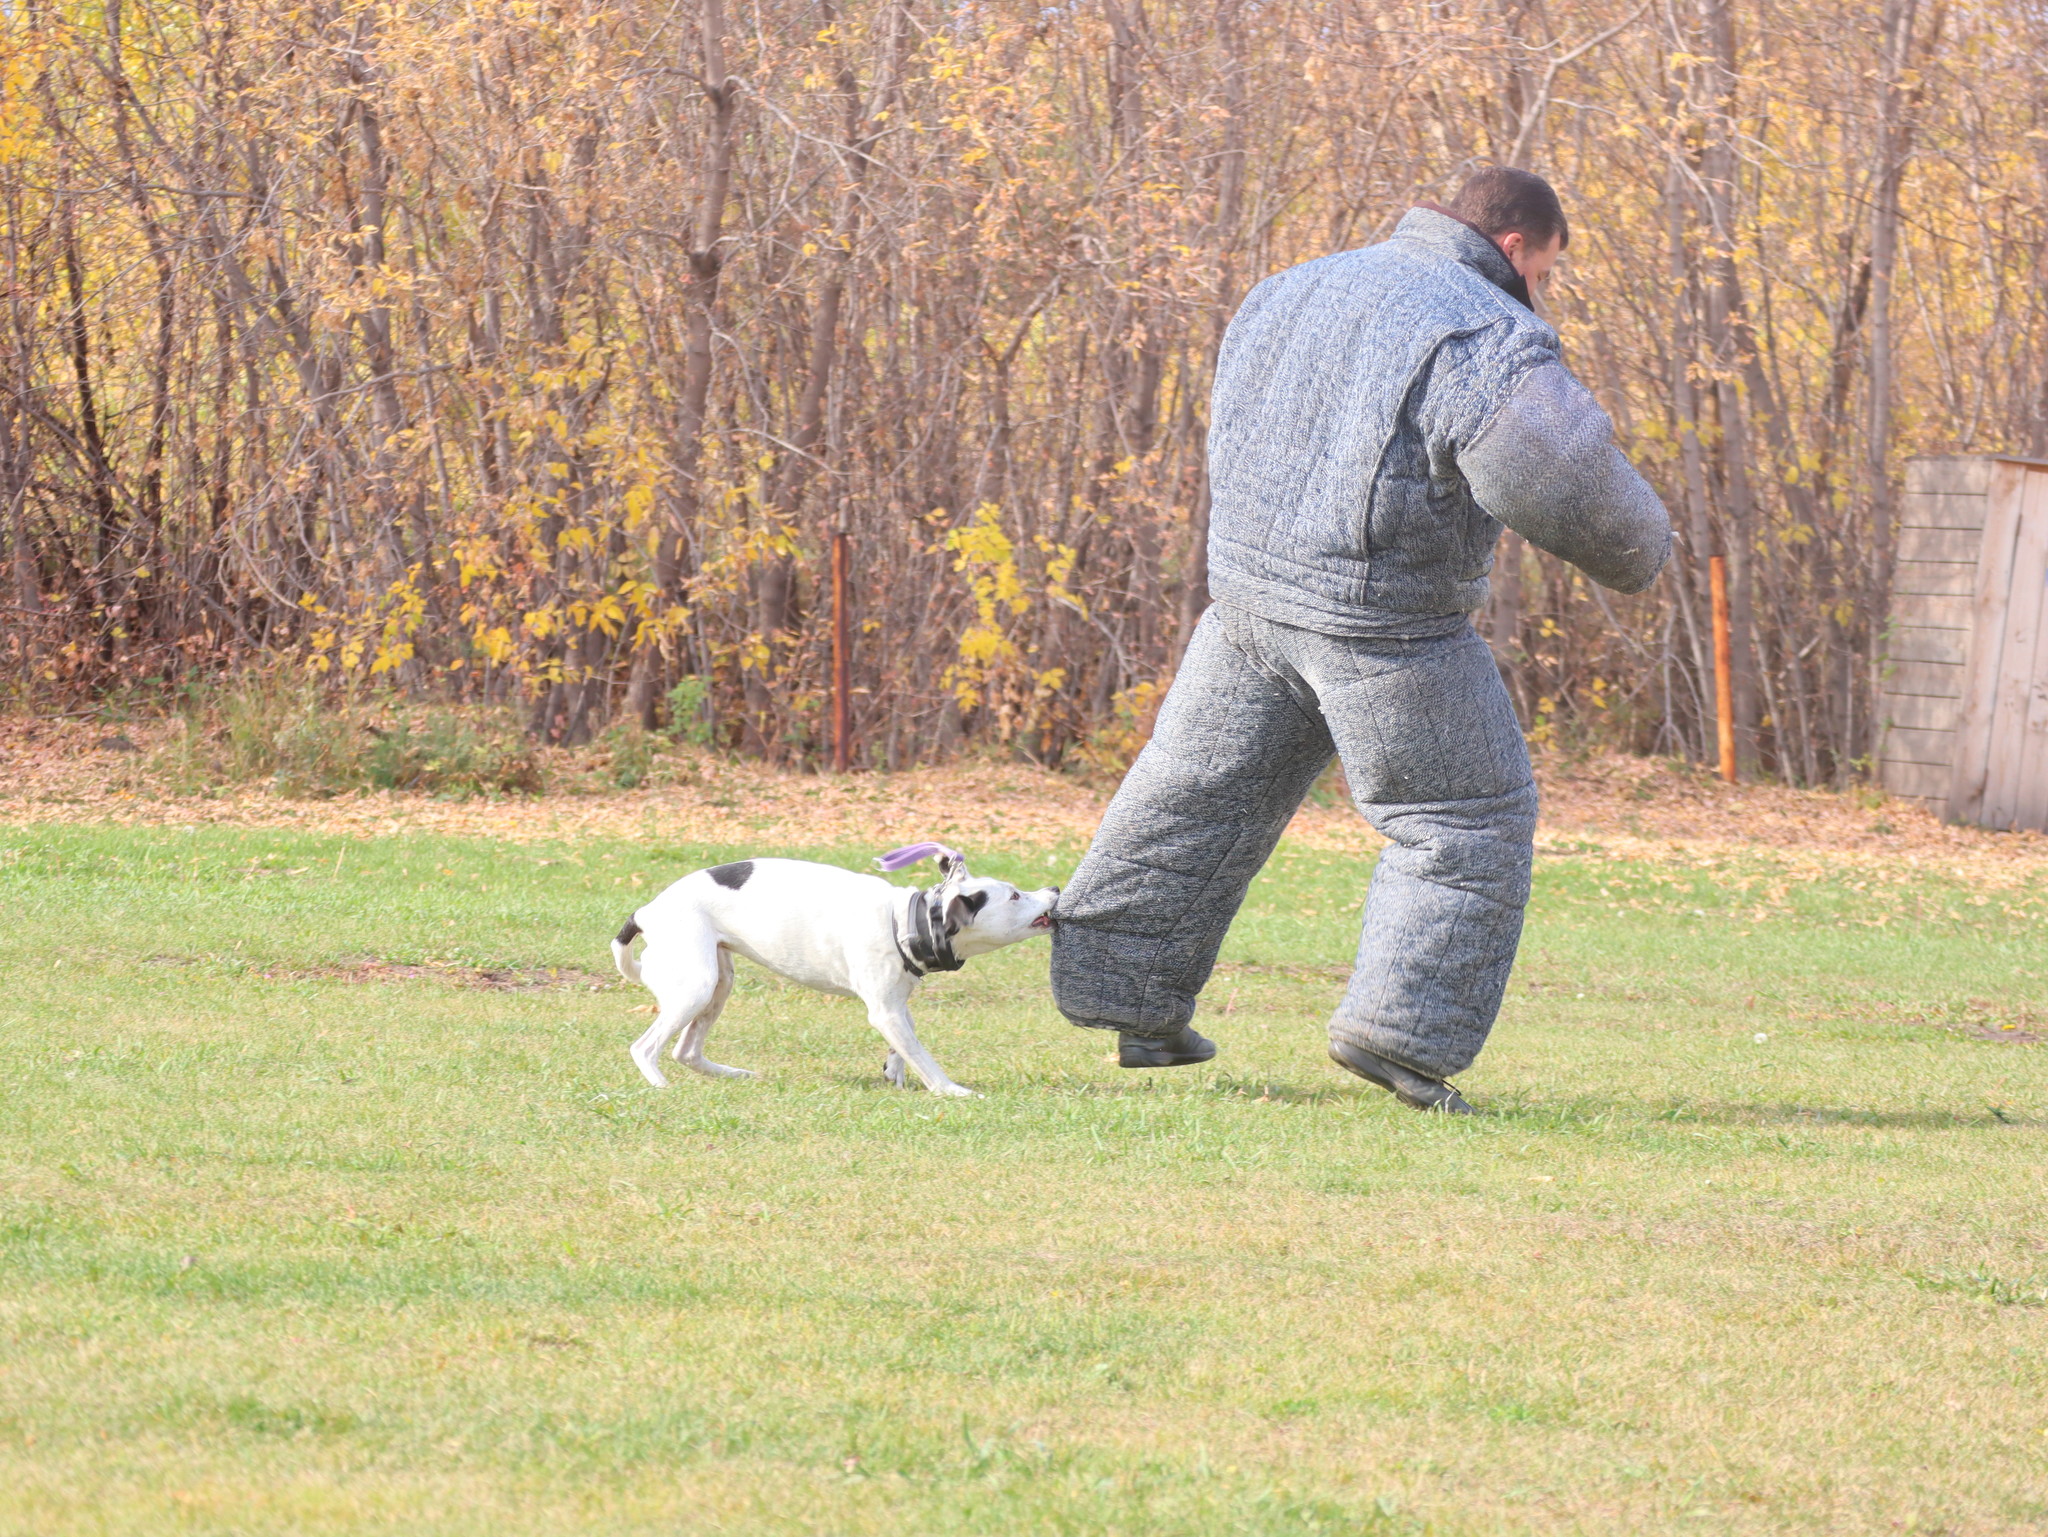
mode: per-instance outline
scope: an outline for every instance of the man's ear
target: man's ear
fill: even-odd
[[[980,911],[987,901],[987,894],[982,892],[956,894],[945,906],[945,925],[948,936],[957,933]]]

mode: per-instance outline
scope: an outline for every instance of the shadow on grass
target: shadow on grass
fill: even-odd
[[[1338,1083],[1307,1090],[1285,1082],[1220,1073],[1193,1086],[1193,1092],[1232,1100],[1297,1105],[1325,1105],[1372,1097],[1384,1098],[1384,1092],[1361,1085]],[[1023,1087],[1056,1095],[1105,1100],[1150,1098],[1180,1091],[1181,1083],[1154,1072],[1133,1073],[1125,1079],[1105,1081],[1060,1074],[1027,1079]]]
[[[1479,1115],[1532,1125],[1566,1126],[1623,1119],[1640,1122],[1736,1127],[1847,1125],[1872,1128],[1917,1130],[1982,1129],[1995,1126],[2036,1127],[2048,1124],[2048,1119],[2004,1106],[1987,1105],[1977,1111],[1883,1110],[1855,1106],[1785,1103],[1745,1104],[1699,1101],[1667,1101],[1661,1105],[1637,1100],[1580,1097],[1555,1102],[1527,1099],[1475,1101]]]
[[[1885,1110],[1848,1105],[1748,1104],[1580,1096],[1557,1100],[1470,1094],[1475,1116],[1448,1118],[1451,1122],[1477,1128],[1510,1126],[1534,1130],[1584,1131],[1624,1126],[1687,1125],[1736,1129],[1841,1126],[1926,1131],[2048,1127],[2048,1116],[1990,1103],[1977,1110]],[[1059,1072],[1030,1074],[997,1087],[985,1081],[969,1085],[989,1091],[1104,1101],[1147,1100],[1187,1093],[1238,1103],[1331,1107],[1364,1104],[1399,1108],[1391,1096],[1375,1086],[1346,1080],[1305,1088],[1291,1082],[1221,1073],[1191,1086],[1150,1072],[1107,1081]],[[908,1103],[946,1104],[925,1094],[914,1076],[900,1089],[882,1077],[879,1060],[871,1070],[842,1064],[821,1070],[824,1078],[839,1089],[881,1099],[902,1098]],[[672,1070],[674,1082],[688,1086],[695,1077]]]
[[[1210,1085],[1210,1092],[1220,1096],[1257,1102],[1282,1103],[1293,1105],[1324,1105],[1360,1098],[1360,1085],[1337,1083],[1305,1089],[1289,1084],[1224,1075]]]

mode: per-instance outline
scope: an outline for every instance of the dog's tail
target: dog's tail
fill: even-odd
[[[628,918],[612,942],[611,947],[617,969],[626,980],[636,983],[642,981],[639,964],[631,952],[631,942],[643,932],[636,915]]]

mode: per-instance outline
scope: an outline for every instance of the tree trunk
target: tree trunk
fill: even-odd
[[[735,120],[739,83],[726,70],[723,0],[702,0],[700,43],[708,114],[704,173],[688,250],[689,284],[686,293],[684,368],[671,453],[677,482],[666,498],[670,524],[658,535],[653,583],[663,623],[684,597],[698,508],[697,483],[709,389],[713,374],[712,327],[722,268],[721,231],[730,188]],[[655,726],[663,628],[637,636],[626,709],[647,730]]]
[[[1240,0],[1220,0],[1216,8],[1217,33],[1224,50],[1224,103],[1227,115],[1224,123],[1212,239],[1218,258],[1212,341],[1208,347],[1203,379],[1213,380],[1222,339],[1236,302],[1236,259],[1242,213],[1246,160],[1246,66]],[[1178,627],[1172,655],[1176,666],[1211,599],[1208,581],[1208,541],[1211,507],[1211,485],[1206,448],[1206,411],[1195,419],[1192,449],[1198,482],[1189,514]]]

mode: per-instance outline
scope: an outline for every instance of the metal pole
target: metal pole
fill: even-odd
[[[850,640],[846,593],[849,537],[843,526],[834,531],[831,555],[832,601],[833,745],[833,770],[843,774],[849,771],[851,746],[849,673],[850,667]]]
[[[1715,669],[1717,726],[1721,776],[1728,784],[1738,782],[1732,686],[1732,650],[1725,560],[1720,554],[1710,557],[1710,581]]]

